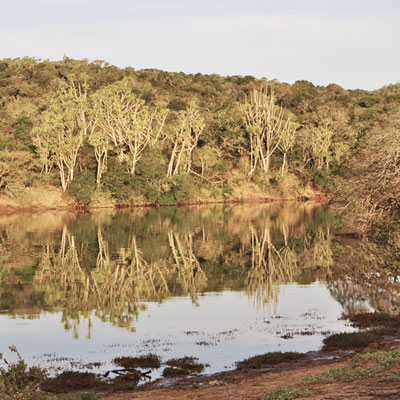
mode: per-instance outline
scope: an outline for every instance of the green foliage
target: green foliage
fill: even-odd
[[[1,161],[0,162],[0,190],[4,189],[7,185],[8,178],[10,171],[10,167],[8,163]]]
[[[367,352],[358,354],[353,357],[353,361],[356,365],[371,361],[371,360],[384,367],[387,368],[398,365],[400,365],[400,349],[395,349],[388,352],[379,351],[371,352]]]
[[[239,369],[248,368],[253,368],[257,369],[262,368],[268,365],[274,365],[290,361],[302,359],[306,357],[306,354],[293,352],[272,352],[261,355],[257,355],[236,363]]]
[[[16,354],[18,358],[17,363],[9,363],[0,353],[0,359],[6,364],[6,368],[0,366],[0,398],[3,400],[43,400],[44,394],[39,389],[40,383],[46,378],[46,371],[38,367],[28,367],[14,346],[9,346],[10,351]]]
[[[161,196],[157,198],[156,202],[160,205],[170,206],[179,204],[178,203],[178,200],[177,200],[172,192],[169,192],[161,194]]]
[[[171,359],[166,362],[167,367],[163,371],[163,377],[174,377],[183,376],[195,373],[199,373],[203,371],[206,366],[205,364],[199,363],[197,358],[193,357],[185,357],[177,359]]]
[[[0,60],[0,126],[1,130],[0,151],[20,154],[15,158],[1,158],[3,175],[2,188],[7,194],[15,196],[26,186],[49,183],[59,185],[54,179],[55,171],[59,172],[64,189],[78,177],[76,170],[87,170],[97,177],[98,185],[120,203],[142,195],[150,202],[162,204],[193,200],[199,188],[222,200],[231,196],[229,183],[242,184],[251,166],[262,170],[260,159],[250,161],[255,154],[248,131],[255,124],[244,121],[237,107],[257,87],[266,83],[250,76],[231,76],[173,73],[153,69],[137,71],[131,68],[120,69],[103,61],[74,60],[67,57],[55,62],[26,58]],[[379,135],[389,127],[398,132],[399,85],[389,85],[377,91],[345,90],[337,85],[317,86],[305,80],[289,85],[270,80],[267,85],[274,94],[274,109],[282,107],[285,122],[289,117],[294,129],[286,142],[281,141],[271,158],[271,177],[282,167],[282,173],[293,172],[302,180],[309,181],[326,190],[334,190],[341,178],[356,180],[356,175],[366,176],[365,185],[374,194],[390,192],[390,179],[368,178],[371,172],[353,173],[357,163],[354,157],[373,144],[371,138],[377,137],[375,146],[361,165],[376,165],[382,159],[380,170],[384,169],[385,148],[393,148],[389,135]],[[165,179],[185,173],[199,179],[194,186]],[[383,200],[377,199],[382,209],[389,200],[396,211],[396,196],[387,194]],[[382,188],[372,190],[370,183],[382,182]],[[79,193],[76,183],[71,192]],[[122,172],[113,167],[120,163]],[[81,195],[85,202],[91,196]],[[131,180],[125,173],[135,175]]]
[[[368,346],[369,344],[382,341],[381,337],[372,332],[353,332],[351,333],[344,333],[336,334],[326,337],[323,341],[324,344],[323,349],[341,349],[352,348],[350,349],[358,348],[362,348]]]
[[[33,127],[34,125],[32,121],[29,116],[23,114],[18,117],[17,116],[16,122],[14,125],[15,135],[17,140],[24,144],[31,144],[30,136],[30,131]]]
[[[136,176],[149,183],[156,181],[162,180],[166,176],[167,168],[167,159],[163,153],[162,148],[158,147],[154,147],[148,148],[143,152],[143,155],[137,164],[136,171]]]
[[[110,193],[116,200],[123,201],[129,199],[134,189],[134,184],[135,180],[133,176],[125,171],[125,168],[117,161],[113,159],[112,163],[110,159],[107,170],[104,174],[102,178],[102,189]]]
[[[344,382],[349,382],[379,377],[380,382],[395,382],[399,381],[400,376],[397,370],[388,375],[386,371],[400,366],[400,349],[395,349],[387,352],[382,351],[368,352],[357,354],[352,358],[353,366],[348,366],[333,368],[322,374],[315,375],[313,374],[302,379],[299,384],[290,386],[280,387],[271,392],[262,395],[258,400],[274,400],[278,399],[285,400],[295,399],[301,397],[309,397],[318,390],[309,388],[318,385],[325,385],[330,383],[339,381]],[[367,364],[364,368],[363,364]]]
[[[57,400],[96,400],[97,398],[94,393],[90,392],[86,392],[84,393],[80,393],[66,394],[57,396]]]
[[[169,101],[168,106],[168,107],[170,110],[177,111],[181,111],[186,109],[187,107],[187,102],[181,98],[173,98]]]
[[[374,366],[372,367],[364,368],[340,367],[331,369],[327,372],[323,374],[319,375],[311,375],[303,379],[302,379],[301,383],[305,385],[325,384],[340,380],[343,381],[352,381],[360,379],[365,379],[376,376],[379,373],[383,371],[383,368],[379,366]]]
[[[276,389],[259,397],[258,400],[291,400],[296,399],[302,397],[307,397],[311,394],[308,390],[298,389],[292,386],[281,386]]]
[[[92,171],[85,170],[76,174],[74,179],[69,185],[67,189],[68,193],[73,197],[80,203],[84,204],[88,204],[91,200],[94,192],[96,188],[96,182],[95,177]]]
[[[137,357],[118,357],[113,360],[114,363],[119,366],[125,368],[147,368],[156,369],[160,367],[161,365],[160,357],[155,354],[151,353]]]
[[[186,173],[182,175],[178,175],[174,176],[171,180],[172,182],[172,186],[171,191],[174,197],[178,202],[183,201],[187,201],[191,199],[196,191],[196,185],[192,177]]]
[[[58,393],[66,393],[70,391],[80,390],[104,386],[104,384],[95,374],[87,372],[65,371],[53,378],[48,378],[41,383],[41,387],[44,391],[57,394]]]

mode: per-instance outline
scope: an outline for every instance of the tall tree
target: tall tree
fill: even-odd
[[[82,85],[76,84],[72,75],[68,80],[69,81],[60,83],[56,95],[51,101],[47,110],[42,114],[40,126],[32,131],[33,139],[36,146],[39,156],[44,164],[45,171],[48,172],[51,165],[56,164],[59,170],[62,188],[65,191],[70,181],[74,180],[74,173],[79,150],[81,148],[87,127],[86,121],[87,97],[87,88],[86,84]]]
[[[250,168],[249,175],[253,175],[259,163],[265,172],[269,171],[271,157],[278,148],[289,126],[289,120],[285,120],[283,109],[275,104],[276,100],[273,91],[269,89],[267,85],[260,89],[254,88],[249,98],[246,98],[245,103],[239,103],[239,107],[243,115],[250,142]]]
[[[179,111],[177,121],[167,134],[167,138],[171,142],[173,146],[170,158],[167,174],[170,177],[177,174],[181,171],[188,173],[191,173],[192,158],[192,154],[198,143],[199,137],[203,133],[205,126],[204,119],[196,102],[192,101],[187,107],[186,111]]]
[[[296,141],[297,131],[299,124],[291,121],[289,116],[288,122],[285,126],[285,128],[282,133],[282,137],[278,147],[283,155],[283,159],[281,169],[281,173],[284,174],[286,173],[288,162],[288,153],[292,150],[294,146]]]
[[[90,128],[90,140],[98,154],[96,157],[99,164],[105,165],[107,143],[111,143],[118,155],[119,161],[127,164],[128,170],[131,174],[134,174],[137,163],[140,159],[143,152],[149,144],[153,144],[160,137],[164,127],[167,114],[166,110],[161,108],[151,108],[145,105],[145,101],[140,98],[132,92],[129,80],[123,80],[111,85],[97,92],[93,97],[93,107],[92,118]],[[102,171],[102,167],[98,167],[98,171]],[[98,176],[98,181],[102,175]]]

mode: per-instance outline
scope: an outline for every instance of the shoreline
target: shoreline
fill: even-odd
[[[141,203],[122,203],[98,205],[80,205],[77,203],[60,206],[48,206],[41,204],[24,207],[25,206],[17,206],[10,204],[0,204],[0,216],[8,216],[16,214],[38,214],[51,211],[60,212],[87,212],[104,209],[113,209],[117,210],[122,209],[151,208],[174,207],[184,207],[210,205],[239,204],[262,204],[290,202],[296,202],[301,203],[314,202],[323,205],[328,205],[329,199],[324,195],[319,194],[314,197],[309,197],[303,196],[295,198],[280,198],[272,197],[240,199],[236,198],[220,200],[203,200],[179,202],[175,204]]]
[[[339,370],[351,366],[353,357],[364,352],[386,352],[400,350],[400,337],[398,333],[396,336],[385,337],[381,344],[372,343],[365,349],[355,348],[335,351],[321,350],[307,352],[305,359],[297,361],[290,361],[275,365],[266,366],[261,369],[248,368],[242,369],[236,368],[230,371],[225,371],[209,375],[195,376],[171,380],[157,381],[146,383],[133,390],[123,391],[96,393],[99,398],[106,400],[132,400],[136,399],[149,400],[189,399],[214,400],[226,400],[235,398],[256,400],[265,392],[284,386],[290,387],[301,384],[302,379],[318,374],[326,374],[331,370]],[[309,393],[303,398],[320,398]],[[340,381],[331,383],[339,386],[344,384]],[[377,386],[381,384],[378,379]]]

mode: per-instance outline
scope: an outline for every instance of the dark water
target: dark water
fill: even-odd
[[[192,208],[139,209],[131,211],[104,211],[76,216],[59,213],[11,216],[0,219],[0,352],[7,354],[7,347],[13,343],[29,363],[48,367],[54,372],[57,368],[105,371],[113,367],[112,358],[123,355],[137,355],[154,352],[164,359],[192,355],[210,365],[205,372],[213,372],[234,367],[234,362],[256,354],[280,350],[310,351],[320,348],[323,337],[329,333],[354,330],[341,317],[342,313],[392,308],[393,298],[385,295],[384,291],[369,290],[341,269],[370,255],[356,243],[338,243],[331,231],[332,216],[327,210],[311,204],[286,203],[243,206],[223,206]]]

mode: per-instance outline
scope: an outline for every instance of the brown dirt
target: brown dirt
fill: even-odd
[[[74,208],[74,202],[71,197],[62,192],[61,188],[50,187],[46,187],[34,188],[35,187],[26,188],[16,197],[0,196],[0,215],[9,215],[21,212],[41,212],[45,210],[62,210]]]
[[[322,374],[333,368],[351,365],[351,357],[347,356],[338,360],[320,361],[304,361],[289,363],[283,366],[278,366],[267,371],[261,371],[254,370],[226,372],[207,377],[202,377],[178,381],[174,386],[158,388],[151,384],[140,387],[133,392],[116,394],[108,394],[101,398],[105,400],[171,400],[175,399],[184,400],[231,400],[235,399],[246,400],[256,400],[262,394],[273,390],[280,386],[294,385],[304,378],[312,374]],[[315,394],[304,398],[323,400],[335,399],[339,400],[384,399],[400,399],[400,382],[381,382],[379,377],[350,382],[336,382],[318,386]],[[391,346],[391,348],[400,347],[400,342]]]

